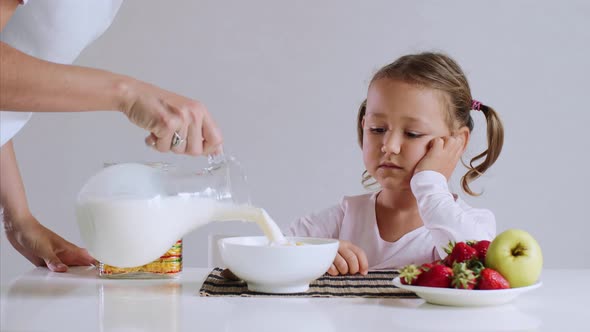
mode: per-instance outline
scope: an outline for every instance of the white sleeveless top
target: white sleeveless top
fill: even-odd
[[[110,25],[120,7],[122,0],[32,0],[25,5],[18,7],[10,20],[0,34],[0,40],[29,55],[49,61],[62,64],[71,64],[78,56],[84,48],[100,36]],[[19,132],[30,118],[32,113],[28,112],[18,112],[0,111],[0,145],[3,145]]]

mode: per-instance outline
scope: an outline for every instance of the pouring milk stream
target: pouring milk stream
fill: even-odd
[[[246,186],[244,177],[235,160],[224,157],[222,161],[211,161],[210,167],[198,172],[179,171],[175,169],[159,169],[143,164],[119,164],[105,168],[89,179],[80,192],[76,206],[77,218],[82,238],[90,254],[101,262],[118,267],[133,267],[148,263],[159,257],[181,237],[199,227],[213,221],[228,221],[239,220],[256,222],[260,227],[271,243],[286,244],[285,239],[277,226],[264,209],[255,207],[246,202],[240,202],[236,194],[239,186]]]

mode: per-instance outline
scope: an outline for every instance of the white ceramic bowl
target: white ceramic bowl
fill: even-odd
[[[304,245],[296,246],[271,246],[266,237],[235,237],[223,238],[218,241],[221,257],[225,265],[237,276],[247,282],[248,290],[266,293],[293,293],[308,291],[310,282],[323,275],[331,265],[337,253],[339,242],[335,239],[328,239],[297,237],[287,237],[288,240],[304,243]]]

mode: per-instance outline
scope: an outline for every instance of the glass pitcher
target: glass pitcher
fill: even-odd
[[[167,279],[180,277],[183,267],[183,243],[181,238],[173,246],[160,257],[149,263],[144,265],[133,267],[120,267],[107,264],[103,262],[99,262],[98,269],[98,276],[102,278],[117,279]],[[145,163],[145,165],[161,170],[166,171],[175,166],[165,163],[155,162],[157,163]],[[111,167],[119,163],[105,163],[103,167]]]
[[[88,180],[79,192],[76,204],[76,215],[82,238],[90,254],[102,263],[121,268],[142,266],[159,258],[187,233],[214,220],[256,220],[260,211],[250,205],[250,198],[245,176],[239,164],[234,158],[222,155],[209,157],[209,167],[196,171],[167,164],[147,164],[137,163],[115,164],[103,169]]]

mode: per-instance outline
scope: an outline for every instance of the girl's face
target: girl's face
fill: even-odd
[[[409,189],[409,184],[417,164],[424,156],[428,150],[430,141],[435,137],[449,136],[451,132],[446,121],[446,109],[444,105],[442,93],[436,90],[391,79],[379,79],[370,85],[368,92],[365,116],[363,120],[363,157],[365,166],[369,174],[380,184],[383,189]]]

